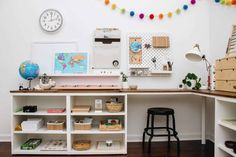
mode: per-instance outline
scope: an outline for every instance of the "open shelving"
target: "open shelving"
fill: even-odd
[[[12,105],[11,123],[12,137],[12,154],[33,154],[37,155],[42,154],[52,154],[79,155],[94,154],[92,155],[101,154],[127,154],[127,95],[122,93],[57,93],[14,93],[11,95]],[[105,119],[110,117],[113,118],[117,117],[121,119],[122,123],[123,129],[119,131],[100,131],[97,124],[93,126],[91,130],[74,130],[73,122],[78,119],[82,118],[85,117],[93,117],[97,121]],[[36,131],[15,131],[15,127],[28,118],[43,118],[44,122],[44,126]],[[113,113],[107,111],[105,105],[106,100],[108,100],[112,97],[118,97],[120,101],[124,104],[124,108],[121,112]],[[116,150],[97,150],[97,142],[100,140],[104,141],[108,139],[119,140],[121,144],[120,148]],[[67,145],[67,149],[62,151],[58,150],[48,151],[42,150],[43,146],[50,140],[61,140],[61,139],[66,141]],[[85,151],[77,151],[72,148],[73,143],[75,139],[83,139],[83,138],[92,140],[92,145],[90,149]],[[30,138],[38,138],[42,139],[42,143],[34,150],[21,150],[20,146]],[[64,130],[47,130],[46,122],[51,120],[61,120],[65,121],[65,126]],[[86,104],[91,105],[92,110],[89,112],[80,112],[72,113],[71,111],[74,105],[84,105]],[[37,105],[38,111],[33,113],[26,113],[19,109],[27,105]],[[103,112],[94,112],[94,103],[95,99],[102,99],[103,103]],[[46,110],[50,108],[64,108],[67,110],[63,113],[48,113]]]
[[[232,123],[225,121],[226,120],[232,119],[236,119],[236,111],[235,113],[236,108],[236,104],[235,100],[228,98],[217,98],[215,101],[215,156],[218,157],[225,157],[232,156],[236,157],[236,153],[233,152],[233,149],[230,149],[225,146],[225,141],[236,141],[236,125],[235,125]]]

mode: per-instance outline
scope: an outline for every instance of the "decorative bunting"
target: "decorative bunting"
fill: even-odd
[[[221,5],[232,6],[236,6],[236,0],[215,0],[215,2],[221,4]]]
[[[189,3],[187,4],[183,4],[182,7],[177,7],[175,11],[170,11],[166,13],[152,13],[148,14],[140,12],[137,12],[133,10],[127,10],[126,8],[120,7],[117,4],[113,3],[112,4],[110,0],[103,0],[103,1],[106,6],[110,6],[112,10],[116,10],[121,11],[119,12],[123,14],[127,14],[131,17],[137,17],[142,20],[143,19],[156,20],[154,19],[161,21],[159,20],[163,20],[166,16],[167,18],[171,18],[175,15],[179,15],[183,12],[181,11],[187,11],[191,5],[192,6],[195,5],[197,2],[197,0],[189,0]],[[224,1],[228,1],[233,2],[230,4],[234,4],[233,1],[236,1],[236,0],[215,0],[216,2],[219,1],[219,2]]]

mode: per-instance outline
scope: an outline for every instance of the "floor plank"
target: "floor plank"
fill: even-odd
[[[125,156],[132,157],[177,157],[176,148],[176,143],[174,142],[171,143],[171,148],[169,153],[168,154],[167,143],[165,142],[153,142],[152,145],[151,151],[152,152],[148,153],[147,146],[143,149],[142,147],[142,143],[138,143],[134,142],[136,143],[128,143],[128,154],[126,155],[114,155],[114,157],[127,157]],[[214,157],[214,144],[208,140],[206,145],[201,145],[201,141],[182,141],[181,144],[181,152],[179,156],[180,157]],[[13,157],[11,154],[11,148],[10,143],[0,143],[0,157]],[[107,156],[95,156],[98,157],[111,157],[111,155]],[[30,157],[28,156],[20,155],[20,157]],[[68,157],[68,155],[66,156],[59,156],[62,157]],[[44,155],[43,157],[47,157],[47,156]],[[33,156],[36,157],[41,157],[39,156]],[[91,157],[89,156],[83,156],[86,157]],[[53,156],[48,156],[48,157],[52,157]],[[84,157],[82,156],[81,156],[79,157]]]

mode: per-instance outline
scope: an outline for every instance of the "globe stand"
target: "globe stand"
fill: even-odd
[[[30,78],[28,80],[29,82],[27,90],[33,90],[31,87],[31,81],[34,79]]]

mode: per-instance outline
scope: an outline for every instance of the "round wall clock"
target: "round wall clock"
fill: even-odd
[[[44,11],[40,16],[39,22],[41,27],[44,31],[50,32],[54,32],[60,29],[63,23],[63,18],[60,12],[54,9],[48,9]]]

